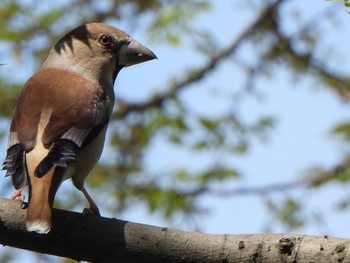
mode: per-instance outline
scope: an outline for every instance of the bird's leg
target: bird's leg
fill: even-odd
[[[83,215],[95,215],[100,216],[99,210],[97,206],[91,197],[88,193],[84,186],[79,190],[84,194],[84,195],[88,202],[90,206],[90,208],[85,208],[83,211]]]
[[[24,202],[25,198],[25,197],[22,193],[23,189],[27,186],[24,186],[18,189],[12,194],[11,199],[13,199],[21,202],[22,203]]]

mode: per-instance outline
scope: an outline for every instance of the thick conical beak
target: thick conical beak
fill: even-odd
[[[126,45],[124,45],[119,49],[118,56],[118,64],[121,66],[130,66],[147,61],[155,59],[157,59],[156,55],[150,50],[138,42],[131,38],[130,39],[130,43]]]

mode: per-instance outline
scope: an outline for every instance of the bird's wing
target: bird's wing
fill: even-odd
[[[3,169],[7,170],[6,176],[12,176],[12,181],[17,190],[27,182],[23,171],[24,169],[23,154],[32,151],[39,143],[49,150],[48,155],[41,161],[36,170],[35,175],[38,177],[42,177],[51,169],[55,166],[66,167],[67,162],[74,161],[76,157],[76,153],[79,148],[83,147],[96,136],[108,121],[109,117],[110,109],[113,103],[113,98],[109,98],[99,85],[79,75],[65,71],[50,68],[41,70],[28,81],[23,90],[15,110],[14,116],[12,120],[8,145],[7,156],[5,160]],[[49,113],[46,123],[42,124],[42,116],[44,112]]]

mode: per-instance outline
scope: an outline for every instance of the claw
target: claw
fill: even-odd
[[[21,201],[19,202],[23,203],[25,199],[25,195],[21,194],[17,196],[14,197],[12,196],[11,195],[11,199],[13,199],[17,201]]]
[[[82,213],[84,217],[91,215],[100,216],[100,214],[98,209],[96,206],[96,209],[91,207],[89,208],[84,208],[84,209]]]
[[[26,195],[22,194],[22,192],[25,187],[24,185],[23,187],[22,187],[14,192],[11,197],[11,199],[15,200],[20,202],[23,207],[24,205],[25,196]]]

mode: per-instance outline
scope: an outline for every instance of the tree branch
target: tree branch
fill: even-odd
[[[162,105],[163,101],[170,98],[174,97],[179,91],[190,85],[203,79],[208,73],[212,71],[225,59],[229,58],[246,39],[261,26],[265,24],[274,13],[278,6],[286,0],[277,0],[276,2],[270,5],[263,10],[257,19],[239,35],[237,39],[233,41],[230,45],[216,54],[214,54],[204,66],[198,69],[190,71],[187,77],[180,81],[173,81],[171,86],[168,90],[161,94],[158,94],[148,101],[141,103],[131,103],[120,101],[118,103],[118,110],[113,117],[122,118],[132,112],[142,112],[152,107],[158,107]]]
[[[25,232],[25,211],[16,200],[0,199],[0,243],[4,245],[80,260],[84,260],[96,262],[126,262],[130,263],[147,262],[167,262],[180,263],[194,262],[198,263],[205,262],[239,262],[243,263],[258,262],[262,263],[287,262],[314,262],[323,263],[350,261],[350,240],[289,234],[229,235],[213,235],[194,232],[186,232],[164,228],[145,225],[113,219],[92,216],[84,217],[79,213],[65,211],[54,209],[53,214],[53,226],[51,232],[46,235]]]

